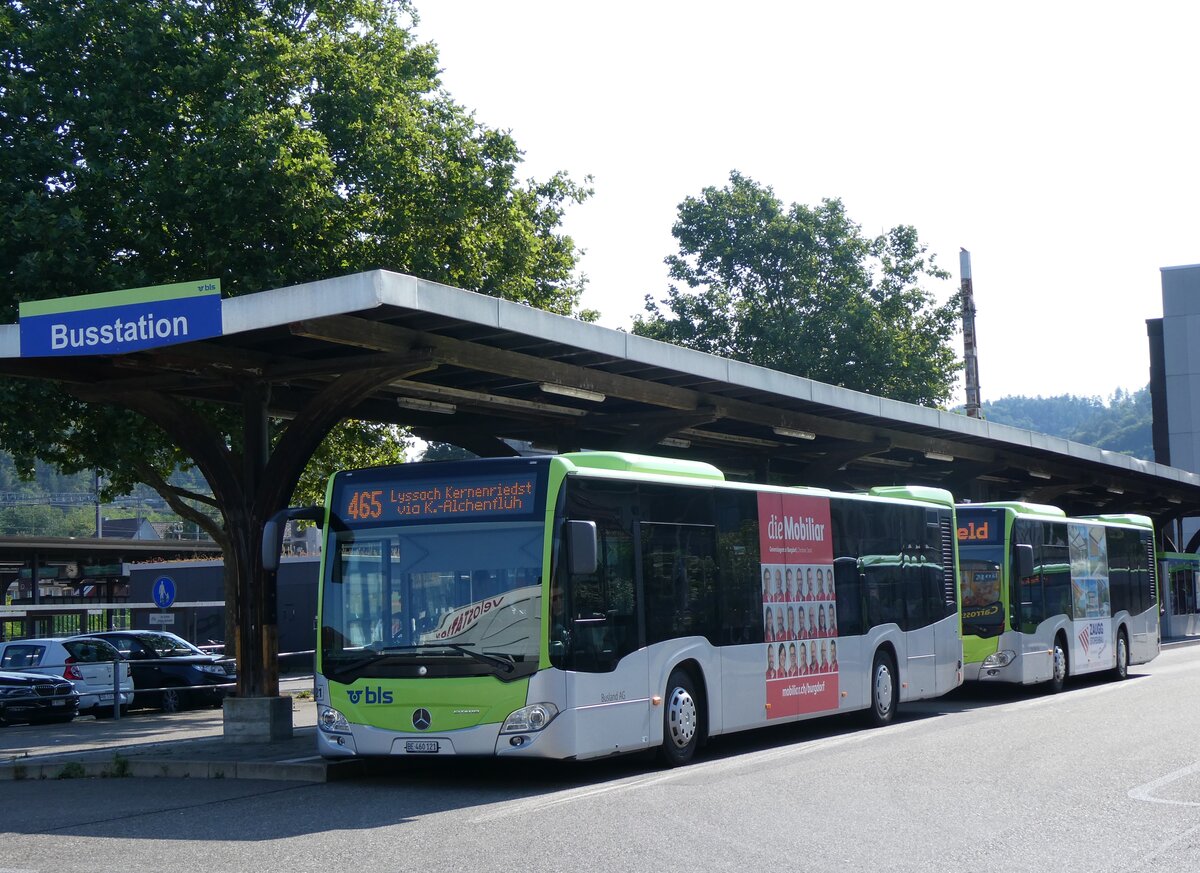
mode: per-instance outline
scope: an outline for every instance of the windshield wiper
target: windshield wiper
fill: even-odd
[[[442,646],[469,656],[482,663],[489,664],[500,667],[507,673],[511,673],[515,668],[515,660],[512,656],[505,653],[479,652],[472,651],[469,647],[476,645],[472,643],[459,644],[447,643]]]
[[[481,652],[472,651],[473,643],[443,643],[396,645],[383,645],[378,642],[365,647],[371,654],[338,669],[339,673],[351,672],[376,661],[399,653],[448,649],[465,655],[481,663],[501,668],[507,673],[515,671],[515,658],[505,653]]]

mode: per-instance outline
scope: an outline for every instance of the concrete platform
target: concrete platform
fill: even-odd
[[[141,777],[253,779],[280,781],[325,782],[366,773],[362,760],[329,762],[316,755],[315,727],[296,728],[290,738],[266,743],[247,743],[231,742],[223,737],[177,740],[132,747],[77,750],[56,754],[4,759],[0,764],[0,780]]]
[[[96,719],[87,715],[61,725],[17,725],[0,729],[0,781],[19,779],[41,780],[98,777],[156,777],[250,779],[324,782],[364,773],[362,760],[327,762],[317,754],[315,705],[306,689],[311,687],[311,676],[289,681],[284,695],[266,705],[277,710],[265,740],[249,742],[228,736],[228,713],[218,709],[197,709],[171,714],[139,709],[120,719]]]

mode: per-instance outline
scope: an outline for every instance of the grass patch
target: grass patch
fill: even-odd
[[[86,774],[84,767],[78,762],[71,762],[66,764],[55,778],[60,780],[69,779],[84,778]]]

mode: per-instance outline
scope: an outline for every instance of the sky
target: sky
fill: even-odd
[[[929,286],[943,300],[959,288],[959,248],[971,251],[982,400],[1018,394],[1101,396],[1146,386],[1149,364],[1145,320],[1162,316],[1160,267],[1200,262],[1200,74],[1194,60],[1200,4],[884,2],[658,2],[544,2],[540,0],[416,0],[419,39],[437,43],[446,90],[488,127],[510,130],[525,155],[524,176],[542,179],[561,169],[578,182],[591,175],[594,197],[569,209],[563,226],[583,251],[584,305],[601,311],[600,325],[628,328],[649,294],[661,300],[669,284],[663,258],[678,251],[670,231],[681,200],[724,185],[734,169],[772,188],[785,205],[838,197],[868,236],[912,224],[951,280]]]

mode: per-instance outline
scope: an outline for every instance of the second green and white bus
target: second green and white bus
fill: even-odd
[[[668,765],[685,764],[709,736],[840,712],[865,709],[876,723],[888,723],[902,702],[941,695],[962,683],[962,656],[955,567],[954,506],[949,492],[930,488],[882,488],[865,495],[730,483],[709,464],[605,452],[418,464],[335,473],[327,490],[316,668],[319,752],[326,757],[473,755],[583,759],[658,748]],[[264,561],[274,546],[272,532],[264,538]]]
[[[1154,538],[1151,519],[1137,514],[1069,518],[1057,507],[1017,502],[958,505],[957,532],[960,560],[964,660],[967,680],[1028,684],[1049,683],[1053,690],[1061,689],[1068,676],[1107,670],[1124,679],[1130,664],[1147,663],[1159,654],[1160,644]]]

